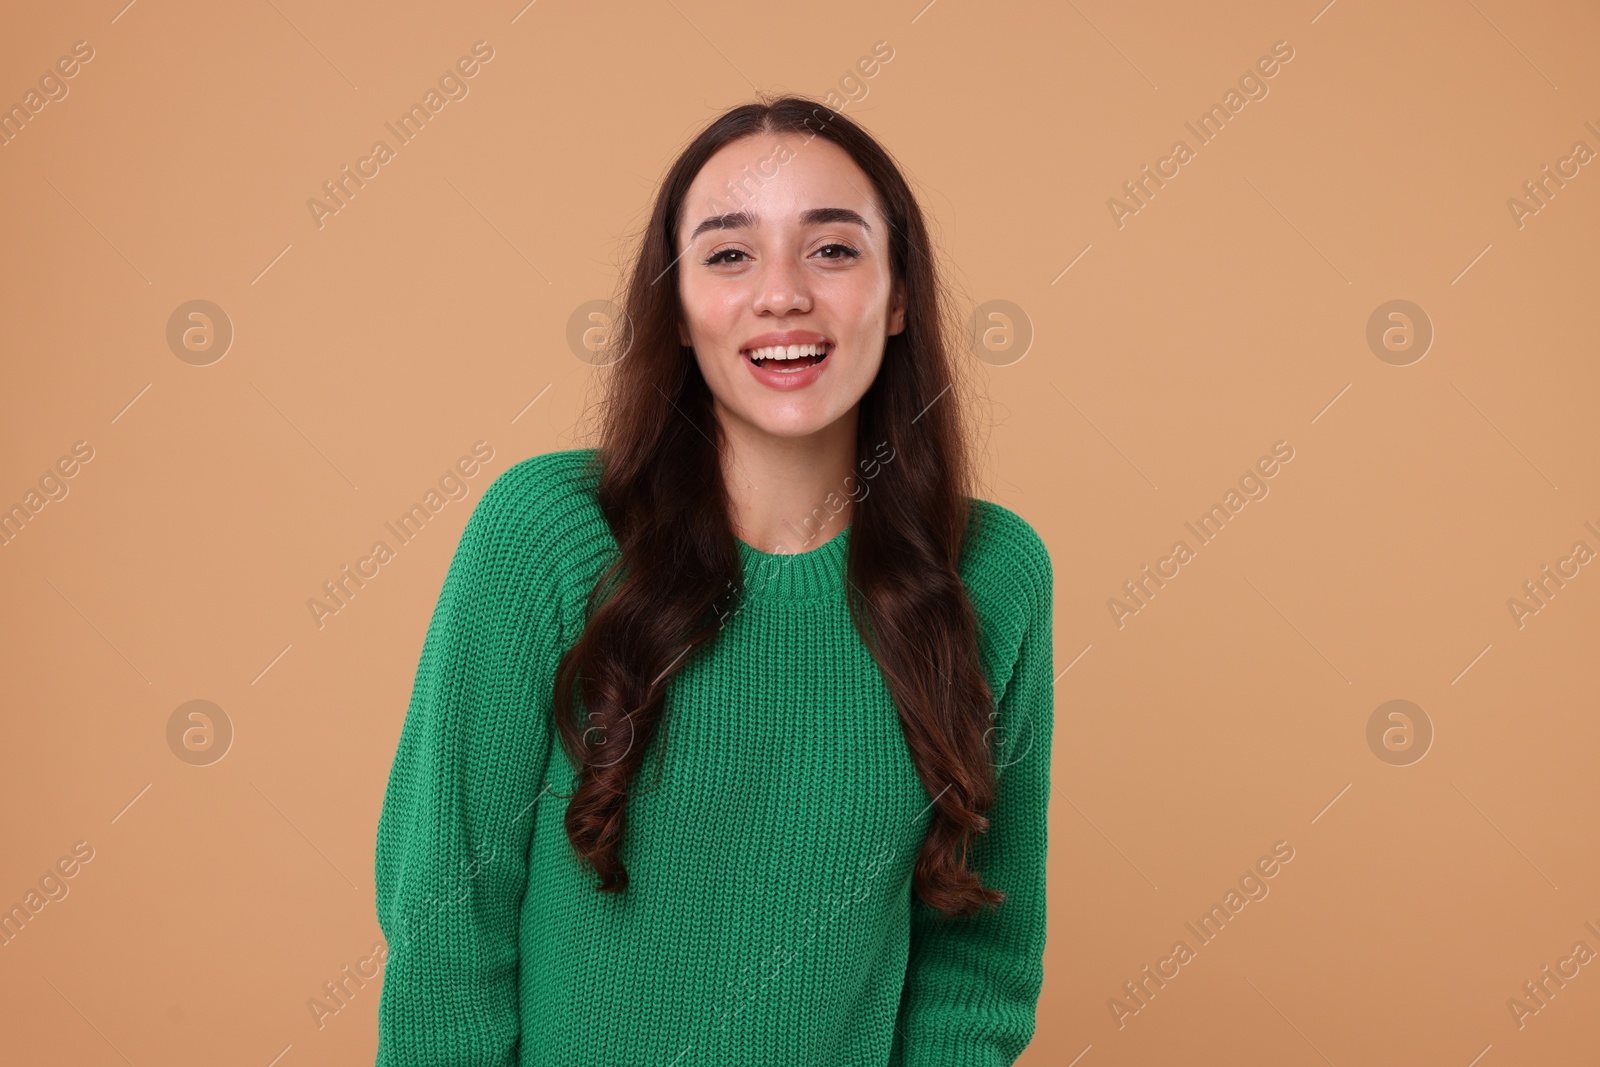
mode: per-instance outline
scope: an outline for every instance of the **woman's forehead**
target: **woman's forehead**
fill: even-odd
[[[696,231],[736,228],[760,230],[827,223],[849,224],[859,219],[864,225],[863,237],[879,229],[879,214],[871,193],[871,182],[844,150],[820,137],[783,152],[788,145],[780,135],[770,141],[749,137],[725,146],[707,160],[687,191],[678,224],[687,242]]]

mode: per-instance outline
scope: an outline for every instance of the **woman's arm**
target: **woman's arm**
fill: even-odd
[[[548,571],[533,554],[539,542],[515,490],[516,480],[504,475],[487,489],[465,527],[428,628],[380,817],[375,860],[377,914],[389,948],[379,1010],[378,1067],[509,1067],[515,1062],[520,1026],[518,1001],[519,913],[528,878],[527,855],[547,754],[549,700],[553,666],[561,652],[559,596]]]
[[[998,782],[988,831],[974,839],[968,860],[987,886],[1007,894],[998,909],[946,919],[914,897],[910,955],[898,1024],[905,1067],[1010,1067],[1033,1037],[1037,1002],[1042,986],[1046,923],[1046,857],[1053,717],[1052,574],[1044,544],[1029,530],[1009,563],[1030,576],[1033,603],[1017,606],[1027,617],[1013,672],[999,702],[992,747]]]

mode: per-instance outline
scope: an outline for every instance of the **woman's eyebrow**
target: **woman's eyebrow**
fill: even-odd
[[[848,208],[829,207],[810,209],[801,213],[800,222],[804,226],[832,223],[845,223],[857,225],[870,234],[871,226],[860,213]],[[692,243],[702,232],[729,229],[754,228],[759,226],[759,218],[753,211],[741,210],[707,218],[697,225],[688,240]]]

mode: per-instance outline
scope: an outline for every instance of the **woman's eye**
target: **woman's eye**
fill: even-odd
[[[834,243],[825,246],[817,251],[820,253],[832,249],[838,249],[841,255],[835,256],[825,256],[824,258],[832,259],[851,258],[859,258],[861,253],[857,250],[845,244],[839,243]]]
[[[722,262],[733,262],[722,258],[725,256],[738,255],[746,255],[742,250],[734,248],[730,248],[717,251],[704,260],[705,265],[713,265]]]

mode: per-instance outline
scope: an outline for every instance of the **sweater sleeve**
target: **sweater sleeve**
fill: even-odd
[[[517,1059],[520,1028],[518,982],[520,909],[528,881],[527,856],[548,754],[550,688],[561,647],[559,594],[528,516],[538,511],[520,500],[514,467],[489,486],[466,523],[426,633],[379,820],[375,857],[377,919],[389,947],[379,1007],[377,1067],[510,1067]]]
[[[1047,829],[1053,719],[1052,577],[1049,556],[1031,529],[1020,552],[1011,556],[1010,566],[1023,568],[1033,594],[1013,669],[997,705],[992,751],[998,783],[988,831],[972,841],[968,865],[980,873],[985,885],[1007,895],[997,909],[947,919],[913,896],[911,944],[899,1023],[904,1067],[1009,1067],[1033,1039],[1037,1002],[1042,988],[1046,922]]]

